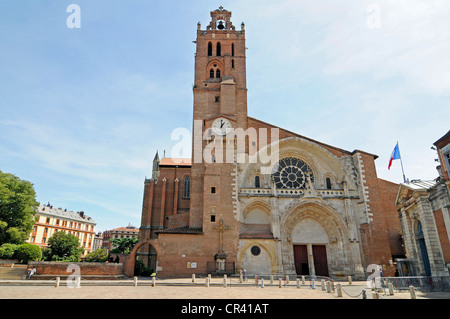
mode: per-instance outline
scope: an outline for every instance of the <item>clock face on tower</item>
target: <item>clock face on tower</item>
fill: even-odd
[[[218,118],[212,123],[212,127],[214,134],[218,135],[222,135],[222,136],[227,134],[231,131],[232,127],[230,121],[224,118]]]

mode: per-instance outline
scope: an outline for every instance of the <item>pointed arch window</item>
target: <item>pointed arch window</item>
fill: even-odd
[[[210,69],[210,78],[213,79],[214,77],[214,69]]]
[[[231,46],[232,56],[235,56],[235,47],[233,42]]]
[[[221,56],[221,45],[219,41],[216,46],[216,56]]]
[[[212,56],[212,44],[210,41],[208,44],[208,56]]]
[[[330,178],[326,178],[326,188],[328,189],[332,189],[331,184],[331,179]]]
[[[255,176],[255,188],[260,188],[260,178],[259,176]]]
[[[221,74],[220,69],[217,69],[216,72],[216,78],[221,78]]]
[[[183,191],[183,198],[186,199],[190,199],[190,177],[188,176],[186,176],[184,180]]]

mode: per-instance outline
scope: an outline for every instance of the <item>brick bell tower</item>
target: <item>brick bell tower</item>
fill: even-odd
[[[197,24],[197,33],[195,63],[195,79],[193,91],[194,100],[193,105],[193,136],[191,180],[191,195],[189,228],[202,228],[205,242],[204,253],[210,255],[214,255],[217,262],[218,255],[225,262],[236,261],[239,238],[238,225],[235,214],[237,195],[235,189],[236,165],[235,160],[235,139],[225,135],[232,128],[238,128],[247,129],[247,102],[245,42],[244,22],[241,26],[241,30],[237,31],[231,20],[231,12],[221,8],[211,11],[211,20],[205,31],[201,29],[201,23]]]

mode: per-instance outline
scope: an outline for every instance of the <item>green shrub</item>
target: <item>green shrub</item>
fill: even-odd
[[[104,262],[108,260],[109,255],[106,249],[104,248],[100,249],[96,249],[95,251],[93,251],[86,255],[86,261],[89,262]]]
[[[119,248],[115,248],[111,250],[110,253],[122,253],[122,252]]]
[[[70,256],[60,257],[56,255],[53,255],[50,259],[50,261],[61,262],[79,262],[80,260],[80,258],[76,256]]]
[[[153,271],[153,269],[147,266],[143,266],[145,267],[142,267],[141,272],[141,276],[150,276]]]
[[[41,259],[42,257],[42,251],[40,247],[32,244],[26,243],[19,246],[16,252],[16,256],[18,260],[24,263],[28,263],[30,261],[37,261]]]
[[[130,238],[119,238],[111,239],[110,241],[115,248],[111,251],[111,254],[114,250],[114,253],[126,253],[126,254],[130,253],[137,243],[138,239],[134,237]]]
[[[16,252],[19,246],[18,245],[6,243],[1,246],[0,247],[0,259],[14,259],[15,255]]]
[[[53,234],[48,240],[48,245],[51,250],[51,254],[47,253],[46,255],[52,255],[51,260],[55,260],[52,257],[57,256],[59,261],[71,259],[67,261],[79,261],[80,257],[84,250],[81,246],[78,238],[72,234],[67,234],[61,231]]]

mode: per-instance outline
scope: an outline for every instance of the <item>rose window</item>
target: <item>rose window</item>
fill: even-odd
[[[313,173],[311,169],[306,163],[299,159],[291,157],[287,157],[280,160],[277,165],[276,164],[273,171],[272,176],[277,188],[292,189],[305,188],[306,186],[307,176],[309,175],[312,183],[314,182],[314,178]]]

